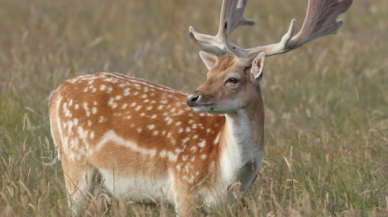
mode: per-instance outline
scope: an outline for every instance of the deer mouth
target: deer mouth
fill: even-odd
[[[214,107],[213,109],[213,104],[211,103],[209,104],[196,104],[192,106],[191,106],[195,112],[201,113],[204,112],[208,112],[213,111]]]

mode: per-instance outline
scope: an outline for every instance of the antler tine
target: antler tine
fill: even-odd
[[[297,35],[290,40],[294,46],[301,46],[306,43],[317,38],[330,34],[336,34],[338,30],[343,24],[343,20],[336,20],[339,15],[347,11],[352,4],[353,0],[343,0],[339,1],[335,0],[328,0],[324,1],[310,0],[308,6],[308,8],[305,20],[301,29]]]
[[[244,15],[248,0],[224,0],[223,3],[220,18],[219,27],[218,32],[216,37],[221,37],[221,34],[223,34],[224,25],[225,21],[228,23],[228,29],[227,33],[228,35],[232,32],[237,28],[242,25],[252,26],[256,24],[254,20],[245,18]]]
[[[197,40],[194,35],[193,32],[190,32],[190,38],[192,42],[196,45],[203,51],[213,54],[217,56],[222,56],[227,54],[227,51],[216,46],[205,44]]]
[[[236,45],[229,40],[228,37],[228,29],[229,29],[227,21],[225,21],[222,33],[220,35],[223,43],[227,49],[229,51],[236,57],[240,59],[240,61],[244,62],[246,58],[245,58],[247,55],[247,50],[241,48]]]
[[[336,20],[339,15],[347,11],[354,0],[309,0],[307,12],[303,25],[300,31],[293,37],[295,25],[295,21],[294,18],[291,22],[288,32],[284,35],[279,43],[270,45],[256,47],[246,50],[248,62],[254,59],[259,53],[264,52],[268,56],[284,53],[295,49],[313,40],[326,35],[332,34],[336,34],[338,30],[343,24],[343,20]]]
[[[255,24],[255,21],[244,17],[245,10],[248,0],[239,0],[237,5],[237,1],[229,1],[229,11],[228,14],[230,15],[225,17],[222,23],[223,16],[221,13],[219,30],[217,35],[221,40],[225,46],[234,56],[238,58],[243,62],[246,60],[247,51],[239,47],[231,42],[228,37],[231,32],[241,25],[245,25],[252,26]]]
[[[218,31],[218,33],[214,36],[207,35],[196,32],[192,26],[189,29],[193,42],[198,45],[198,42],[203,44],[204,43],[223,49],[230,46],[233,47],[238,47],[232,43],[227,39],[227,35],[228,35],[234,30],[241,25],[253,26],[255,23],[255,21],[244,17],[244,14],[248,0],[223,0]],[[224,30],[225,23],[227,23],[226,33]],[[229,46],[225,45],[225,41],[229,43]],[[235,53],[231,51],[233,54]]]

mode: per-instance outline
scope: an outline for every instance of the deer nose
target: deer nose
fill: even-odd
[[[199,98],[201,96],[197,95],[189,95],[187,98],[187,105],[191,107],[194,106],[195,106],[196,102]]]

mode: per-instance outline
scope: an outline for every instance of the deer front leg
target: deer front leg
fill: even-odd
[[[185,186],[180,186],[178,185],[175,189],[176,194],[175,198],[175,202],[174,207],[175,205],[175,211],[178,217],[179,216],[185,217],[188,216],[192,216],[192,211],[195,205],[195,197],[193,191],[191,191]]]
[[[259,160],[256,159],[255,161],[252,161],[245,164],[242,169],[240,174],[239,175],[239,180],[241,183],[240,189],[241,196],[243,196],[247,193],[248,189],[252,186],[259,172],[261,165],[261,159]]]

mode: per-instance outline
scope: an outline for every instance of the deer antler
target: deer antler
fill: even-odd
[[[218,56],[227,54],[227,51],[225,49],[225,44],[222,38],[225,38],[224,28],[225,22],[229,25],[227,29],[227,34],[229,34],[241,25],[251,26],[255,25],[255,20],[245,18],[244,14],[248,0],[223,0],[220,18],[218,31],[217,35],[213,36],[202,34],[195,31],[193,27],[189,26],[190,36],[194,44],[198,45],[203,51],[208,52],[214,54]],[[205,43],[214,46],[212,48],[205,46],[204,42]],[[232,47],[234,44],[230,42]],[[221,49],[213,48],[216,47]]]
[[[240,25],[247,25],[251,26],[256,23],[252,20],[244,18],[245,9],[247,4],[247,0],[241,0],[237,1],[229,0],[224,0],[221,12],[220,22],[218,32],[216,36],[211,36],[197,33],[190,27],[191,36],[193,41],[195,40],[200,44],[203,51],[212,53],[218,56],[227,54],[225,48],[236,57],[248,64],[260,53],[264,52],[266,56],[274,55],[287,52],[297,48],[317,38],[330,34],[336,34],[338,30],[343,24],[343,20],[336,20],[339,15],[347,11],[354,0],[309,0],[307,12],[303,25],[300,31],[294,36],[295,25],[296,21],[293,19],[287,32],[278,43],[246,49],[241,48],[232,43],[228,38],[229,34]],[[224,52],[215,52],[221,50]],[[206,47],[204,43],[208,44]],[[203,49],[205,47],[208,49]]]

